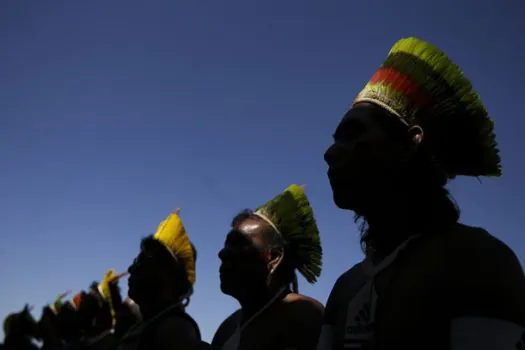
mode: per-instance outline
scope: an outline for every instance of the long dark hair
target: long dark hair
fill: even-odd
[[[399,164],[399,180],[394,190],[399,196],[400,203],[408,198],[417,198],[416,202],[407,201],[403,209],[410,212],[402,215],[408,214],[413,218],[412,225],[424,228],[431,224],[432,230],[423,229],[417,233],[424,234],[433,232],[437,229],[449,226],[458,222],[460,215],[460,209],[446,188],[449,178],[432,156],[423,142],[418,147],[413,156]],[[356,214],[354,220],[359,224],[360,234],[360,241],[362,249],[365,253],[375,252],[382,256],[395,247],[390,246],[384,247],[381,241],[386,238],[381,234],[376,235],[373,229],[368,224],[366,217]],[[391,242],[400,243],[406,232],[389,232]],[[413,142],[410,138],[407,142]]]

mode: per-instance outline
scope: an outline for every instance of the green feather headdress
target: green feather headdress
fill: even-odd
[[[369,102],[377,105],[396,115],[407,125],[420,125],[424,131],[424,138],[437,162],[451,178],[459,175],[472,176],[501,176],[501,162],[493,130],[494,126],[478,94],[474,91],[471,83],[464,75],[460,68],[456,65],[438,48],[427,42],[412,37],[399,40],[391,49],[386,60],[354,101],[353,105],[363,102]]]
[[[67,291],[58,295],[53,303],[49,304],[49,307],[54,314],[57,315],[62,307],[63,305],[63,300],[67,295],[71,293],[70,289],[69,291]]]
[[[288,251],[292,252],[294,256],[294,264],[297,269],[309,283],[315,283],[320,275],[322,266],[322,250],[318,228],[315,220],[313,211],[302,186],[292,185],[283,192],[260,207],[254,213],[266,221],[280,233],[287,244]]]

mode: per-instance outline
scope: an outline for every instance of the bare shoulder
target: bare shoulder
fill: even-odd
[[[324,315],[324,307],[320,302],[310,297],[304,295],[293,293],[289,293],[281,302],[283,319],[282,317],[279,328],[284,332],[283,338],[284,344],[284,348],[298,349],[305,350],[315,349],[322,327]]]
[[[239,309],[233,313],[224,320],[220,325],[214,335],[211,344],[212,348],[216,349],[220,349],[233,333],[237,327],[238,321],[240,314],[241,310]]]
[[[324,306],[319,301],[315,299],[301,294],[293,293],[289,293],[283,300],[282,304],[286,313],[287,317],[290,321],[295,320],[303,322],[309,320],[311,321],[322,320],[324,312]]]
[[[317,308],[319,308],[323,309],[323,305],[317,300],[308,296],[296,293],[289,293],[282,301],[288,305],[300,304],[301,305],[311,305]]]

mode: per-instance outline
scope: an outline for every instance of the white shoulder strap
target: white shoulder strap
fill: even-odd
[[[521,350],[525,349],[525,328],[519,326],[510,322],[493,318],[473,317],[462,317],[451,320],[450,339],[450,350]]]

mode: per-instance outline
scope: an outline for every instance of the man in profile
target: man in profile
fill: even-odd
[[[311,350],[315,349],[322,325],[323,315],[323,306],[317,301],[299,293],[297,284],[296,271],[302,274],[308,282],[315,283],[320,274],[322,253],[318,228],[308,200],[301,186],[293,185],[255,211],[247,210],[243,211],[234,218],[223,248],[219,253],[221,264],[220,270],[221,290],[239,301],[241,307],[223,322],[213,338],[212,347],[219,350]]]
[[[445,187],[448,181],[458,176],[501,176],[501,166],[492,123],[479,97],[458,67],[438,48],[416,37],[399,40],[392,48],[386,60],[358,96],[335,131],[334,142],[325,154],[335,204],[341,209],[352,210],[363,223],[361,241],[366,257],[338,279],[331,292],[325,311],[325,324],[318,349],[423,349],[427,350],[516,349],[525,329],[525,276],[516,255],[508,246],[481,228],[459,224],[459,211]]]

